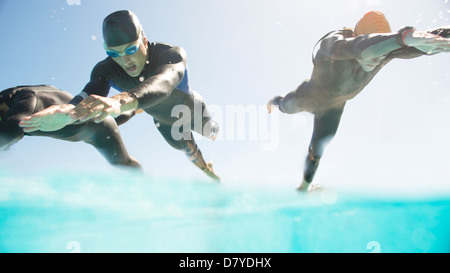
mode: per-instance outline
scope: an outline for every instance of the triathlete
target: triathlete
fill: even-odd
[[[333,138],[336,133],[346,102],[359,94],[380,70],[384,66],[394,58],[407,59],[450,51],[450,39],[445,38],[450,36],[450,28],[440,28],[428,31],[422,31],[416,30],[412,27],[405,27],[396,32],[392,33],[388,22],[382,12],[372,11],[363,16],[356,25],[355,29],[347,29],[332,31],[319,41],[320,47],[313,60],[314,66],[311,77],[303,82],[298,88],[284,96],[276,96],[267,103],[269,114],[276,105],[282,113],[292,114],[304,111],[314,114],[314,128],[304,169],[303,180],[299,187],[300,191],[306,191],[312,181],[327,143]]]
[[[138,161],[133,158],[128,154],[120,135],[116,121],[111,117],[106,118],[102,122],[98,123],[91,121],[79,124],[74,123],[58,130],[52,131],[43,131],[39,130],[31,132],[24,132],[23,128],[19,127],[19,122],[25,117],[52,106],[67,104],[74,97],[69,93],[48,85],[39,85],[35,86],[21,86],[10,88],[0,92],[0,150],[6,150],[25,136],[44,136],[62,140],[75,142],[82,141],[92,145],[101,153],[108,162],[114,165],[141,170],[141,166]],[[135,112],[130,112],[128,116],[122,115],[116,119],[121,124],[127,121]]]
[[[215,139],[218,131],[218,124],[211,119],[211,114],[203,100],[200,96],[189,88],[185,50],[180,47],[164,43],[149,42],[136,15],[126,9],[109,14],[103,21],[103,30],[104,46],[108,57],[96,65],[92,71],[90,81],[79,95],[74,98],[69,105],[62,106],[58,109],[54,108],[45,110],[30,117],[24,118],[21,124],[26,130],[38,130],[43,127],[57,129],[75,120],[85,121],[93,119],[96,123],[109,116],[115,117],[126,111],[142,109],[154,118],[154,122],[159,131],[168,143],[175,149],[184,151],[190,160],[205,173],[215,180],[220,180],[213,170],[212,163],[206,163],[192,135],[192,130],[210,139]],[[122,92],[117,95],[107,98],[111,86]]]

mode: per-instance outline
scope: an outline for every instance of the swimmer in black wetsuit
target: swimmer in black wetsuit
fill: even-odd
[[[346,102],[362,91],[365,86],[369,83],[382,67],[395,58],[407,59],[444,52],[450,52],[450,28],[440,28],[429,31],[418,31],[411,27],[402,28],[396,33],[391,32],[389,24],[381,12],[372,11],[363,16],[354,29],[347,29],[330,32],[320,41],[320,48],[313,59],[314,67],[311,78],[306,80],[295,90],[284,96],[276,96],[268,102],[269,114],[274,106],[278,107],[281,112],[291,114],[306,111],[314,114],[314,129],[304,170],[303,180],[298,190],[306,191],[311,183],[318,166],[326,145],[335,136]]]
[[[90,82],[85,86],[84,90],[67,105],[47,109],[30,117],[24,118],[21,124],[25,131],[31,131],[46,128],[47,130],[58,129],[75,120],[86,121],[92,119],[96,122],[100,121],[110,115],[115,117],[126,111],[142,109],[154,118],[156,126],[165,139],[173,148],[184,151],[190,160],[210,177],[219,180],[212,167],[212,163],[206,163],[193,138],[192,130],[210,139],[215,139],[218,131],[218,126],[212,119],[208,109],[202,98],[189,88],[186,64],[186,53],[182,48],[168,44],[160,43],[150,43],[147,39],[137,18],[132,12],[124,10],[112,13],[104,19],[103,26],[104,47],[109,57],[97,64],[92,71]],[[107,96],[112,86],[122,92],[109,98]],[[189,115],[184,111],[175,111],[185,109],[190,110]]]
[[[91,121],[81,124],[73,124],[66,126],[62,129],[48,132],[42,131],[26,132],[18,125],[22,118],[33,114],[50,106],[67,104],[73,97],[70,93],[58,89],[52,86],[44,85],[37,86],[21,86],[10,88],[0,92],[0,150],[5,150],[21,139],[25,136],[45,136],[73,142],[83,141],[95,147],[105,158],[111,164],[123,167],[129,167],[140,170],[141,168],[139,162],[129,156],[122,141],[117,125],[112,116],[99,123],[95,123]],[[128,117],[121,116],[121,123],[125,122],[131,115]]]

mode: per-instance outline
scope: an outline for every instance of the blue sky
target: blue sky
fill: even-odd
[[[446,0],[423,1],[349,0],[342,1],[248,0],[215,1],[203,0],[135,1],[77,0],[22,1],[0,0],[1,67],[0,89],[27,84],[50,84],[77,95],[88,81],[91,70],[105,55],[102,45],[101,25],[103,18],[113,11],[124,9],[132,10],[139,18],[150,41],[166,42],[184,47],[187,52],[191,88],[202,95],[209,105],[223,113],[238,105],[256,107],[262,106],[275,95],[284,94],[297,87],[312,72],[311,53],[316,41],[330,30],[353,26],[364,13],[375,9],[385,13],[394,31],[409,24],[423,30],[450,24],[450,3]],[[352,187],[382,189],[393,187],[421,189],[446,187],[450,186],[450,175],[447,170],[450,163],[450,154],[448,119],[450,115],[449,70],[450,53],[410,60],[396,60],[387,65],[361,94],[347,104],[337,136],[328,146],[316,177],[316,183],[337,187],[344,185]],[[196,137],[206,159],[214,162],[217,173],[223,177],[223,183],[257,183],[264,182],[295,188],[300,182],[304,160],[312,131],[312,115],[305,113],[294,115],[278,115],[277,119],[276,146],[268,152],[260,147],[266,141],[260,136],[251,140],[248,134],[239,140],[237,135],[212,142]],[[114,171],[93,148],[83,143],[72,143],[37,137],[27,137],[0,156],[1,168],[33,173],[62,168]],[[155,128],[150,116],[140,115],[121,127],[121,132],[130,154],[140,160],[149,175],[191,178],[208,180],[183,155],[166,144]],[[257,121],[264,123],[270,117],[257,111]],[[229,120],[225,119],[222,128],[233,128]]]

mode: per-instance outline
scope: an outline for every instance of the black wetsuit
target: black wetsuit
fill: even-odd
[[[127,153],[124,143],[122,141],[116,122],[113,118],[109,117],[102,122],[97,124],[92,121],[85,122],[85,123],[69,125],[59,130],[50,132],[37,131],[28,133],[24,133],[23,129],[18,125],[22,118],[33,114],[53,105],[59,105],[66,104],[74,97],[69,93],[48,85],[40,85],[36,86],[21,86],[10,88],[0,92],[0,104],[6,103],[8,110],[5,112],[0,112],[0,149],[5,149],[21,139],[25,136],[44,136],[74,142],[82,141],[92,145],[102,154],[109,163],[115,165],[131,167],[141,169],[140,164]],[[123,116],[121,117],[123,123],[127,118]]]
[[[329,34],[321,41],[320,48],[314,59],[314,68],[310,79],[306,80],[295,90],[283,97],[278,95],[273,104],[278,104],[280,111],[290,114],[306,111],[315,114],[314,129],[304,172],[304,181],[311,183],[327,142],[333,138],[337,131],[346,102],[360,93],[384,65],[396,58],[408,59],[418,57],[427,54],[415,48],[404,46],[398,36],[407,28],[403,28],[398,33],[390,34],[368,35],[353,36],[353,32],[347,29],[333,32]],[[378,56],[380,51],[385,51],[389,52],[373,70],[369,72],[364,71],[357,60],[369,56]],[[428,32],[445,37],[450,36],[450,28],[440,28]]]
[[[170,145],[178,150],[186,150],[188,141],[197,149],[192,134],[192,130],[207,137],[213,132],[217,132],[218,128],[217,124],[211,119],[211,115],[206,105],[201,97],[189,88],[188,78],[186,66],[185,52],[182,48],[163,43],[148,43],[148,60],[140,75],[136,77],[130,77],[110,56],[98,63],[92,71],[90,81],[79,95],[70,102],[75,105],[92,93],[106,98],[112,86],[120,92],[127,92],[136,98],[140,104],[137,106],[153,117],[159,131]],[[158,77],[163,68],[182,63],[183,70],[173,68],[172,72],[175,79],[177,74],[181,75],[180,80],[173,81]],[[190,111],[190,115],[183,116],[171,113],[175,106],[186,106]],[[183,137],[174,137],[172,133],[172,127],[175,123],[187,125],[177,128]]]

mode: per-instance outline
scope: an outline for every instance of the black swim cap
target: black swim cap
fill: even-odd
[[[141,29],[141,25],[136,15],[130,11],[126,10],[120,10],[122,11],[117,11],[109,15],[104,19],[103,24],[103,36],[106,46],[111,47],[119,46],[130,43],[136,41],[139,37]]]

